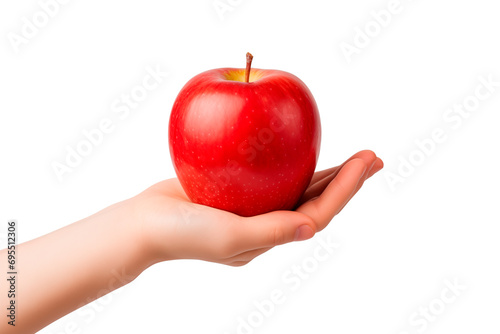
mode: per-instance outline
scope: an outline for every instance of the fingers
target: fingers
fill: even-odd
[[[316,228],[314,223],[311,218],[301,213],[290,211],[276,211],[252,217],[244,218],[238,226],[236,233],[240,252],[275,246],[295,241],[310,239],[316,233]]]
[[[374,155],[376,154],[369,150],[363,150],[353,155],[343,163],[340,166],[334,167],[329,168],[315,173],[314,174],[311,181],[311,185],[319,181],[325,177],[330,175],[335,172],[337,172],[348,162],[353,159],[355,159],[359,158],[365,160],[370,160],[370,157],[376,156]]]
[[[362,182],[359,183],[355,192],[353,195],[358,191],[366,180],[371,177],[376,173],[382,169],[384,165],[382,160],[381,159],[377,157],[371,166],[370,169],[365,172],[365,176],[362,178]]]
[[[352,194],[356,191],[358,183],[363,176],[367,168],[366,162],[360,158],[356,158],[347,162],[341,169],[338,174],[326,187],[320,196],[301,205],[296,211],[304,214],[310,217],[316,224],[317,231],[322,230],[344,205],[351,198]]]
[[[370,167],[365,173],[358,184],[355,191],[354,192],[351,196],[351,198],[357,193],[364,183],[364,181],[365,181],[383,168],[383,161],[379,158],[377,157]]]
[[[354,159],[360,159],[364,160],[367,166],[371,167],[377,158],[375,153],[369,150],[364,150],[357,153],[352,156],[339,166],[331,168],[318,172],[316,172],[308,188],[303,195],[298,205],[300,205],[305,202],[320,195],[326,187],[336,176],[343,166],[350,161]]]
[[[337,175],[342,168],[345,163],[340,166],[335,168],[330,174],[325,176],[321,179],[317,180],[315,183],[310,185],[305,191],[297,205],[299,206],[308,201],[321,195],[324,190],[328,185]]]
[[[376,158],[375,153],[370,150],[363,150],[353,155],[343,163],[340,165],[336,167],[332,167],[328,169],[317,172],[313,175],[311,182],[311,185],[319,181],[325,177],[330,176],[332,173],[337,172],[349,161],[358,158],[362,159],[366,161],[370,161]]]
[[[318,197],[323,192],[326,187],[337,175],[345,163],[337,167],[331,168],[324,171],[331,171],[331,173],[327,175],[323,174],[324,176],[321,178],[317,178],[315,182],[310,184],[310,185],[306,190],[299,201],[297,206],[299,206],[313,198]]]
[[[373,166],[368,176],[368,178],[369,178],[375,174],[377,172],[381,170],[384,166],[384,165],[383,161],[379,158],[377,157],[376,161]]]
[[[342,211],[345,206],[350,200],[359,190],[362,186],[366,180],[382,169],[384,165],[382,160],[379,158],[377,158],[370,169],[370,170],[366,171],[364,176],[361,179],[356,188],[356,189],[349,199],[344,204],[339,210],[337,214],[341,211]]]
[[[325,177],[330,175],[336,171],[339,170],[342,165],[334,167],[332,167],[321,171],[315,172],[310,183],[310,185],[312,185]]]

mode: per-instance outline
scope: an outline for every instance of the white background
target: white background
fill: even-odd
[[[0,219],[4,238],[7,219],[18,219],[20,242],[30,240],[85,217],[113,203],[132,196],[162,179],[175,177],[168,150],[167,131],[170,109],[177,93],[186,81],[204,70],[221,67],[243,67],[245,51],[254,53],[254,67],[281,69],[298,75],[312,91],[320,109],[323,133],[319,169],[337,165],[359,150],[372,149],[386,164],[331,224],[311,240],[278,247],[240,269],[196,261],[178,261],[154,265],[128,286],[52,324],[41,333],[377,333],[499,333],[500,304],[499,181],[498,164],[500,86],[459,124],[444,121],[447,110],[473,96],[481,75],[500,82],[499,8],[492,0],[457,1],[401,0],[399,12],[379,32],[371,12],[386,9],[391,1],[276,1],[254,0],[230,1],[232,10],[219,16],[211,0],[183,1],[69,1],[33,36],[15,49],[8,36],[21,35],[25,17],[30,21],[42,10],[38,1],[26,0],[0,3],[0,190]],[[95,128],[103,118],[112,118],[116,128],[75,168],[59,181],[50,164],[64,161],[67,145],[74,148],[84,138],[82,131]],[[170,72],[163,82],[123,121],[112,111],[111,104],[143,81],[148,66]],[[348,60],[341,50],[342,43],[354,44],[358,29],[367,27],[372,28],[370,42]],[[437,127],[443,130],[447,139],[424,157],[414,141],[428,139]],[[285,301],[264,316],[254,304],[269,298],[275,288],[283,293]],[[386,178],[397,175],[401,159],[412,158],[420,163],[392,188]],[[319,264],[312,255],[320,243],[331,239],[341,246]],[[464,287],[453,302],[445,303],[440,298],[447,279]],[[310,271],[307,278],[299,278],[299,289],[285,279],[294,264]],[[417,314],[431,306],[430,321]],[[241,320],[255,324],[242,328]]]

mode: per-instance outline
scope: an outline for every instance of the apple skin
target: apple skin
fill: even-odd
[[[175,171],[184,190],[192,202],[232,212],[242,216],[252,216],[276,210],[292,210],[309,184],[315,169],[320,150],[321,130],[319,113],[315,100],[306,85],[294,75],[283,71],[252,69],[250,73],[250,82],[244,82],[245,69],[223,68],[207,71],[195,76],[182,88],[175,101],[171,112],[169,126],[169,147]]]

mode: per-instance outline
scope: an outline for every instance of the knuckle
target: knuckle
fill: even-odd
[[[286,234],[284,230],[278,227],[275,227],[273,230],[273,237],[272,235],[274,245],[280,245],[285,243],[286,241]]]

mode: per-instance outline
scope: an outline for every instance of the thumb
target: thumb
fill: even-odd
[[[298,212],[290,211],[276,211],[268,213],[246,218],[242,221],[241,232],[245,243],[246,249],[254,249],[266,247],[271,247],[295,241],[301,241],[311,238],[316,232],[316,228],[312,219],[306,215]]]

